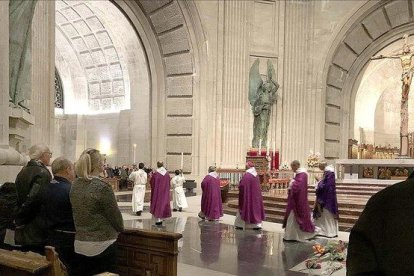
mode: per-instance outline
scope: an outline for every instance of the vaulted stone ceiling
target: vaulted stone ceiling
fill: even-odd
[[[98,112],[117,111],[129,108],[128,85],[128,69],[120,57],[119,48],[113,37],[113,33],[119,26],[109,18],[105,16],[106,13],[117,12],[121,14],[117,8],[107,1],[99,1],[99,5],[104,5],[106,9],[105,13],[98,13],[97,6],[91,1],[78,1],[58,0],[56,3],[56,31],[63,33],[67,41],[67,45],[59,45],[60,41],[58,39],[57,51],[66,51],[70,50],[74,52],[81,66],[87,81],[87,99],[90,112]]]

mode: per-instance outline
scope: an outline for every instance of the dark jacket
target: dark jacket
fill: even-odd
[[[122,216],[117,204],[112,188],[106,183],[97,178],[92,178],[92,180],[88,180],[83,178],[78,178],[72,183],[70,194],[70,199],[72,206],[76,232],[75,240],[86,241],[104,241],[116,239],[119,233],[124,229]]]
[[[15,221],[17,226],[20,226],[20,230],[16,231],[16,235],[15,239],[17,244],[32,246],[42,246],[46,241],[47,236],[46,225],[43,202],[44,193],[52,178],[48,169],[41,162],[34,160],[30,160],[26,166],[18,174],[15,182],[17,194],[17,208],[18,208]]]
[[[46,218],[48,224],[48,228],[50,231],[59,230],[75,232],[75,228],[73,219],[72,208],[69,195],[70,194],[71,184],[68,180],[62,177],[56,176],[55,177],[48,186],[46,190],[45,197],[45,202],[44,202]]]
[[[368,202],[364,210],[351,232],[349,241],[347,261],[347,275],[351,276],[358,275],[384,275],[397,276],[413,275],[414,259],[414,178],[410,178],[405,181],[391,186],[375,194]]]
[[[13,222],[15,218],[15,214],[17,209],[17,201],[16,188],[14,183],[6,182],[0,188],[0,234],[1,242],[3,242],[6,230],[7,229],[13,229]]]

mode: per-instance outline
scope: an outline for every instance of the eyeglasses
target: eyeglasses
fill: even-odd
[[[50,155],[50,157],[54,154],[51,152],[45,152]]]

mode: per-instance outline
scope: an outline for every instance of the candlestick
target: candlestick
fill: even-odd
[[[183,169],[184,157],[183,151],[181,154],[181,169]]]

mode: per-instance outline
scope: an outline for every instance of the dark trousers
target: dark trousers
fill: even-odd
[[[127,189],[128,187],[128,180],[126,179],[120,179],[119,185],[121,190],[123,189]]]
[[[72,272],[73,268],[77,266],[77,261],[78,257],[74,250],[74,245],[75,233],[69,233],[53,231],[49,235],[48,244],[54,247],[56,252],[59,254],[59,258],[67,268],[68,274],[70,276],[74,275]]]
[[[89,257],[79,254],[76,256],[77,262],[75,267],[73,267],[71,276],[86,276],[98,274],[104,272],[116,272],[116,245],[112,244],[103,252],[97,256]]]

